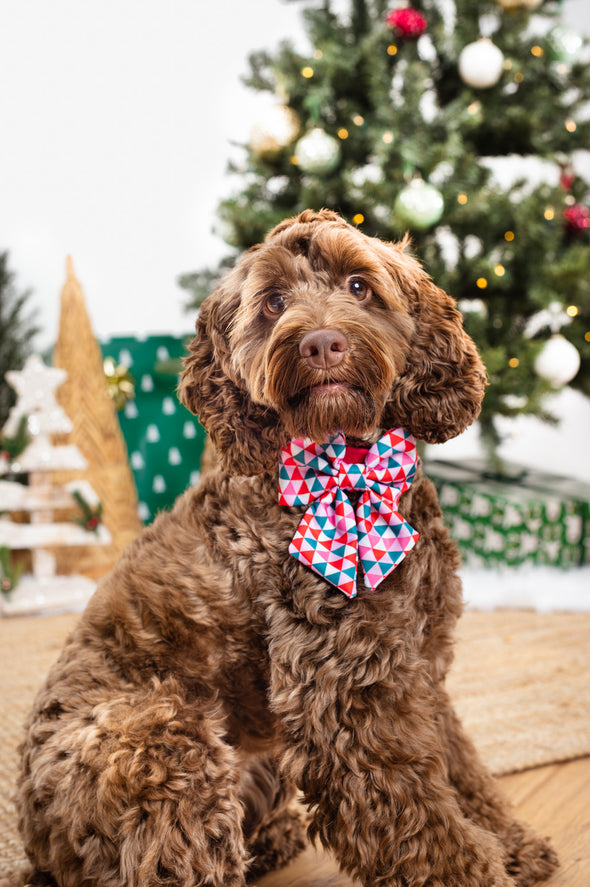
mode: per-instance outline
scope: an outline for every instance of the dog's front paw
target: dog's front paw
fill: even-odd
[[[518,841],[509,850],[506,865],[507,872],[511,875],[518,887],[529,887],[538,881],[547,879],[558,866],[559,862],[557,855],[548,840],[540,838],[528,829],[524,829],[518,837]]]

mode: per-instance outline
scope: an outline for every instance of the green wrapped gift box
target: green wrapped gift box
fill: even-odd
[[[579,481],[513,465],[508,466],[510,477],[496,477],[487,473],[483,461],[472,460],[456,463],[432,460],[427,463],[426,472],[436,485],[445,522],[458,545],[465,565],[478,567],[517,566],[525,564],[557,566],[565,568],[580,566],[590,562],[590,485]]]
[[[180,358],[184,355],[187,337],[168,335],[152,335],[147,337],[114,337],[100,342],[104,358],[111,357],[117,363],[127,367],[135,383],[135,396],[129,400],[119,414],[120,425],[125,439],[138,493],[140,517],[148,523],[159,511],[170,507],[178,495],[198,480],[205,433],[195,417],[179,402],[175,392],[177,384]]]

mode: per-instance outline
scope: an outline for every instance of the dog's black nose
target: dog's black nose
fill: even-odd
[[[315,369],[322,369],[326,370],[336,366],[342,359],[344,353],[348,348],[348,343],[344,335],[335,329],[320,329],[309,333],[303,338],[299,346],[299,351],[301,355],[307,362],[309,366]]]

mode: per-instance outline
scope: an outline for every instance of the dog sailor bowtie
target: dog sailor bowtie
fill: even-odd
[[[365,586],[373,590],[403,559],[414,546],[419,536],[396,509],[400,495],[409,488],[416,470],[416,449],[413,437],[401,427],[389,431],[367,451],[347,448],[343,434],[338,433],[322,446],[308,439],[294,439],[283,449],[279,473],[279,505],[309,505],[289,546],[289,553],[352,598],[356,595],[356,575],[359,558],[363,569]],[[361,492],[355,512],[345,490],[356,490]],[[358,461],[362,453],[364,461]]]

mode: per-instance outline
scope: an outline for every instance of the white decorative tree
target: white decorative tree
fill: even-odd
[[[56,575],[56,559],[51,549],[67,546],[107,545],[112,540],[107,528],[100,524],[91,529],[69,521],[55,521],[55,511],[71,509],[79,498],[91,508],[98,505],[96,494],[86,481],[74,481],[64,486],[55,486],[51,472],[66,470],[84,470],[86,462],[76,445],[53,445],[51,434],[68,434],[72,429],[72,422],[56,401],[55,392],[66,378],[65,370],[46,366],[38,356],[29,357],[22,371],[6,372],[7,381],[17,392],[18,398],[8,417],[2,433],[7,437],[15,435],[24,417],[31,440],[23,451],[8,464],[0,459],[0,474],[28,474],[28,485],[12,480],[0,480],[0,515],[5,512],[24,512],[29,514],[29,522],[24,524],[0,516],[0,545],[13,551],[30,550],[32,554],[32,573],[24,576],[9,596],[0,596],[0,613],[8,614],[75,607],[84,604],[94,589],[94,583],[83,576]]]

